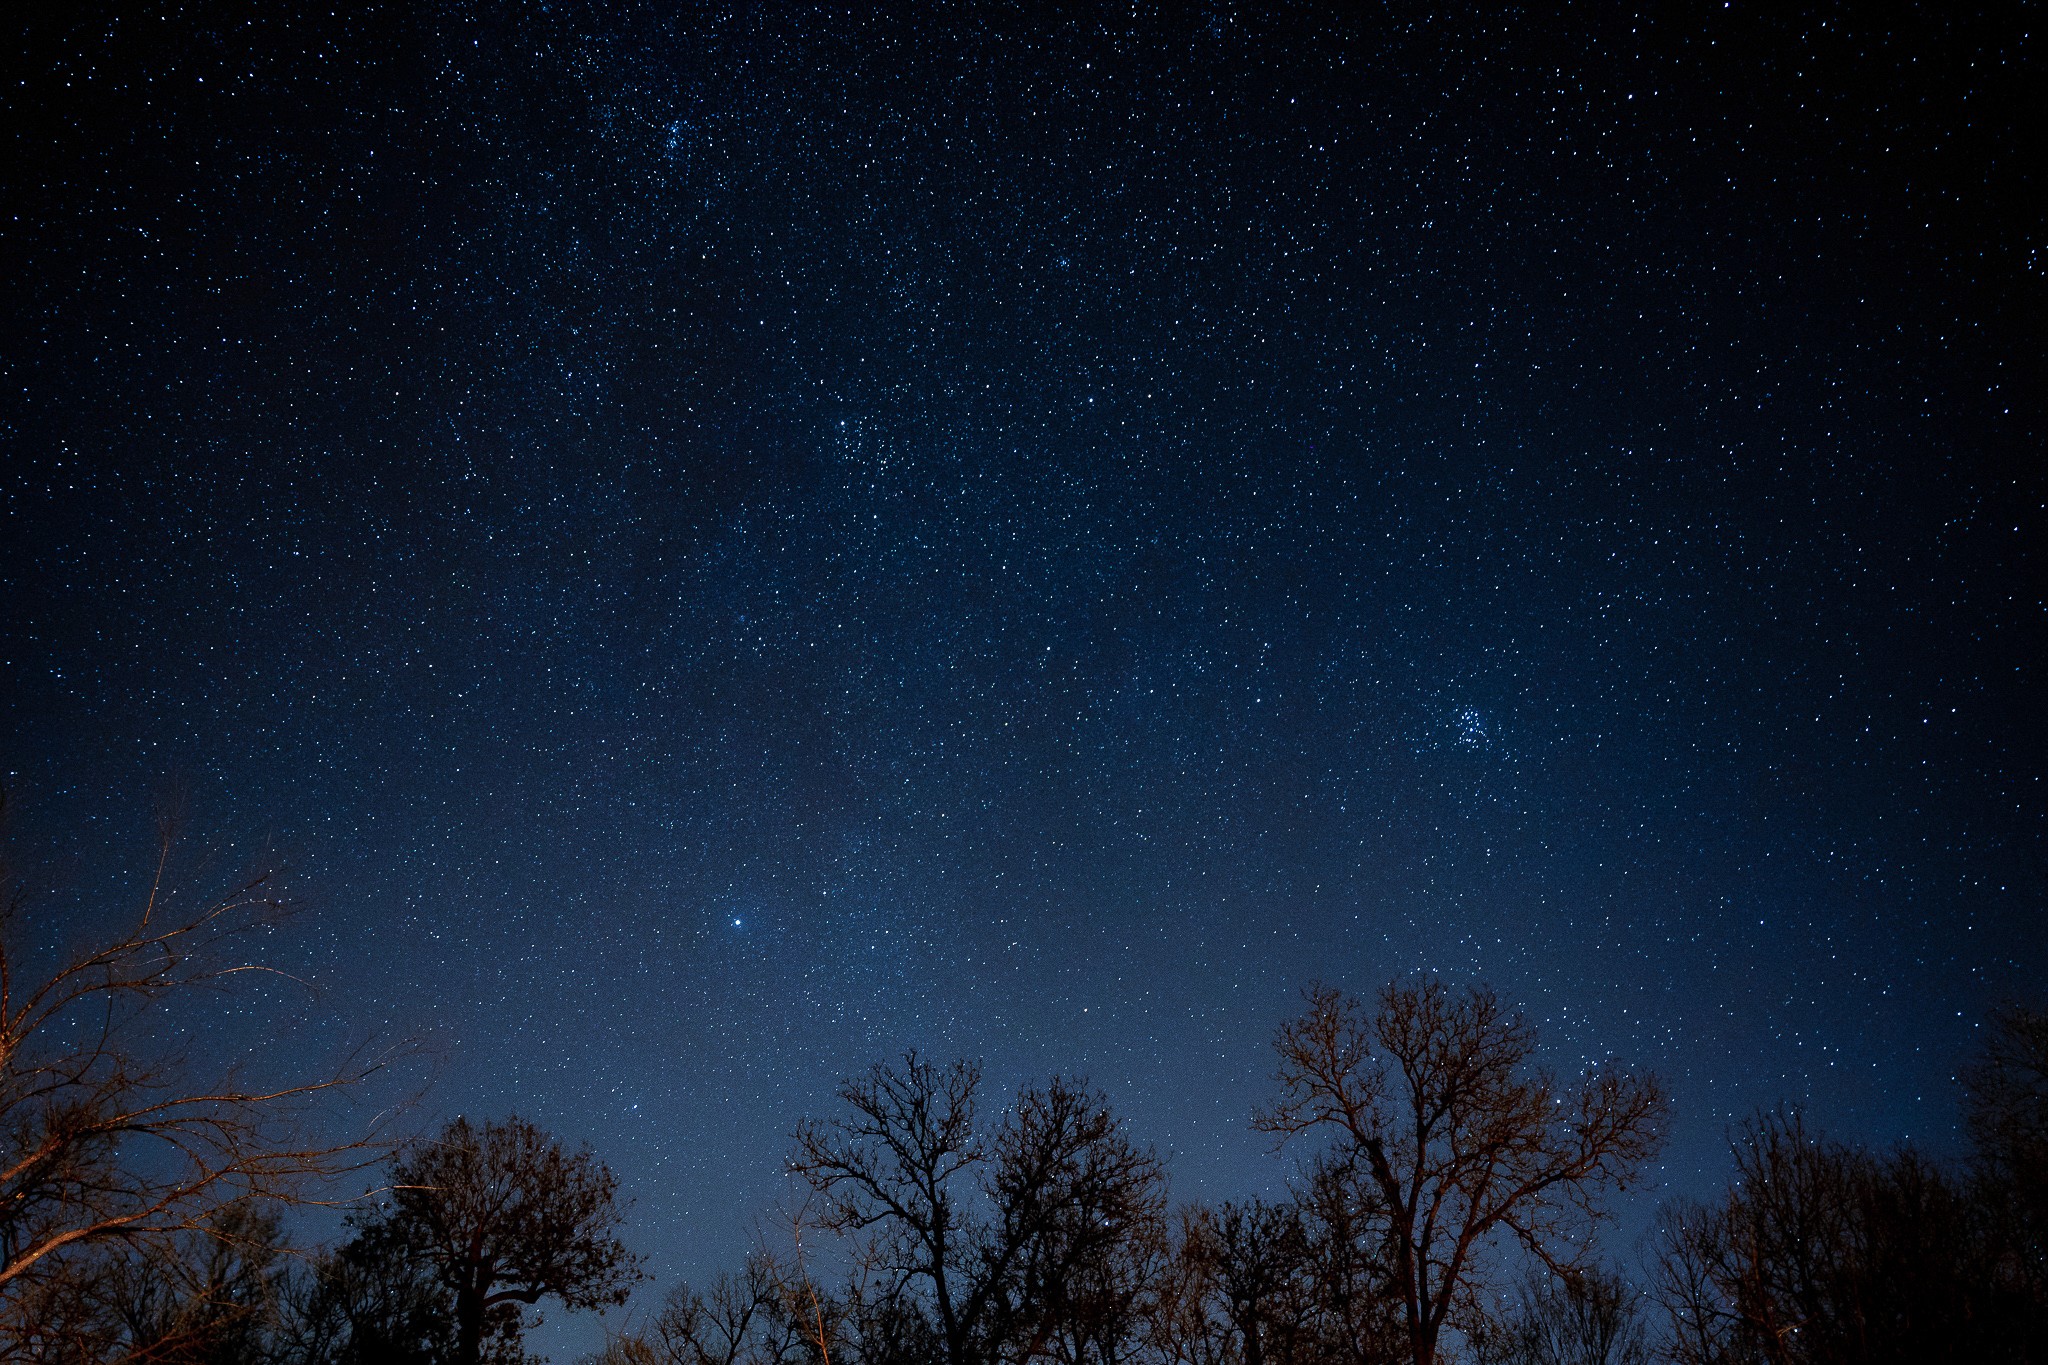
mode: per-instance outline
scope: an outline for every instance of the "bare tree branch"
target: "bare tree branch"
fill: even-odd
[[[213,1236],[230,1210],[278,1201],[313,1201],[331,1178],[370,1165],[378,1156],[370,1135],[337,1142],[320,1136],[320,1110],[377,1071],[387,1059],[362,1046],[311,1079],[285,1084],[251,1084],[234,1066],[206,1075],[162,1043],[164,1012],[197,992],[218,990],[249,974],[278,973],[245,955],[253,939],[289,912],[272,871],[257,872],[232,885],[226,893],[183,913],[169,872],[176,819],[166,810],[145,896],[127,926],[39,972],[30,969],[20,946],[23,904],[10,898],[0,919],[0,1299],[18,1298],[95,1246],[168,1247],[191,1235]]]
[[[1282,1027],[1276,1040],[1282,1096],[1254,1122],[1283,1140],[1321,1130],[1336,1136],[1335,1159],[1361,1174],[1367,1226],[1388,1242],[1413,1362],[1432,1365],[1443,1329],[1468,1301],[1475,1260],[1500,1238],[1510,1238],[1546,1267],[1568,1276],[1588,1256],[1587,1224],[1601,1216],[1603,1195],[1627,1186],[1660,1146],[1666,1099],[1656,1078],[1601,1069],[1566,1095],[1550,1073],[1534,1065],[1535,1032],[1482,985],[1458,997],[1431,979],[1419,985],[1389,985],[1370,1016],[1359,1002],[1325,985],[1310,988],[1304,1013]]]

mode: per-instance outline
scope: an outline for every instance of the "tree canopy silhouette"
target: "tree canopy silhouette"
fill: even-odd
[[[867,1236],[881,1271],[876,1288],[886,1302],[854,1305],[851,1315],[917,1338],[923,1318],[944,1365],[976,1365],[1044,1353],[1063,1332],[1068,1350],[1101,1357],[1104,1333],[1127,1335],[1136,1325],[1109,1320],[1120,1263],[1158,1225],[1164,1200],[1164,1175],[1154,1155],[1129,1141],[1101,1094],[1061,1078],[1024,1091],[992,1137],[976,1126],[977,1067],[958,1062],[942,1067],[911,1054],[898,1066],[880,1066],[840,1086],[843,1116],[801,1127],[790,1167],[826,1199],[829,1227]]]
[[[455,1365],[478,1365],[487,1336],[516,1340],[521,1326],[520,1309],[551,1298],[576,1311],[622,1304],[640,1275],[638,1258],[614,1236],[623,1214],[612,1172],[586,1149],[571,1151],[529,1121],[511,1117],[479,1126],[457,1117],[436,1136],[407,1145],[393,1160],[391,1200],[378,1216],[365,1220],[359,1241],[366,1250],[382,1249],[428,1267],[451,1298]]]
[[[1469,1299],[1481,1256],[1499,1239],[1510,1239],[1538,1263],[1560,1274],[1574,1274],[1589,1254],[1588,1223],[1601,1215],[1603,1196],[1628,1186],[1660,1145],[1667,1100],[1655,1076],[1600,1067],[1568,1090],[1533,1061],[1537,1041],[1532,1027],[1481,985],[1455,995],[1436,980],[1386,986],[1371,1014],[1358,1001],[1326,986],[1309,990],[1305,1012],[1282,1027],[1276,1039],[1282,1096],[1256,1123],[1283,1140],[1312,1132],[1331,1136],[1330,1169],[1353,1181],[1368,1251],[1387,1258],[1413,1365],[1433,1365],[1445,1325],[1476,1307]]]

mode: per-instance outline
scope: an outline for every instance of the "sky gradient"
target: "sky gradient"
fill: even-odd
[[[11,23],[0,250],[0,766],[48,941],[133,902],[155,790],[186,790],[201,843],[286,854],[309,911],[271,946],[339,1025],[430,1040],[437,1079],[420,1117],[517,1111],[598,1150],[637,1200],[629,1236],[663,1282],[733,1264],[781,1183],[789,1132],[842,1075],[907,1047],[986,1059],[997,1092],[1047,1072],[1086,1073],[1166,1156],[1181,1198],[1277,1191],[1289,1169],[1246,1124],[1271,1091],[1270,1036],[1315,978],[1363,992],[1412,971],[1490,982],[1532,1016],[1559,1068],[1612,1054],[1659,1070],[1676,1096],[1664,1191],[1718,1187],[1728,1123],[1785,1098],[1843,1138],[1954,1146],[1955,1067],[1992,1002],[2040,996],[2044,878],[2041,74],[2033,8],[1706,5],[1507,19],[1397,5],[868,9],[550,4],[361,8],[83,6]],[[207,1025],[223,1047],[264,1039],[280,994]]]

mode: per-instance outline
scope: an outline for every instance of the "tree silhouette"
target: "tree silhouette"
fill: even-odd
[[[801,1127],[790,1167],[826,1199],[828,1227],[868,1238],[880,1274],[850,1316],[875,1323],[900,1345],[920,1338],[916,1320],[925,1317],[945,1365],[979,1365],[1054,1351],[1058,1334],[1068,1355],[1099,1362],[1117,1359],[1138,1328],[1126,1304],[1107,1302],[1126,1287],[1135,1246],[1157,1227],[1163,1202],[1163,1174],[1154,1156],[1130,1143],[1100,1094],[1059,1078],[1023,1093],[992,1139],[976,1132],[977,1068],[963,1062],[941,1067],[910,1054],[900,1067],[880,1066],[840,1087],[845,1116]]]
[[[336,1142],[318,1137],[320,1102],[355,1087],[378,1067],[361,1051],[311,1079],[263,1082],[234,1064],[205,1070],[163,1044],[165,1015],[187,1001],[268,971],[247,955],[252,941],[287,913],[274,871],[257,871],[214,898],[193,901],[170,873],[175,821],[160,816],[156,862],[138,907],[122,926],[39,971],[20,944],[27,911],[0,864],[0,1337],[20,1336],[73,1276],[95,1273],[93,1259],[158,1253],[172,1261],[190,1258],[190,1239],[217,1237],[247,1211],[310,1197],[325,1181],[373,1160],[366,1138]]]
[[[1667,1099],[1656,1078],[1601,1068],[1565,1094],[1550,1073],[1533,1065],[1534,1030],[1482,985],[1458,997],[1432,979],[1420,985],[1388,985],[1370,1016],[1358,1001],[1328,987],[1312,987],[1304,1014],[1283,1026],[1276,1040],[1282,1097],[1255,1122],[1283,1139],[1318,1131],[1335,1139],[1328,1160],[1357,1176],[1359,1227],[1369,1255],[1385,1250],[1413,1365],[1433,1365],[1445,1324],[1475,1307],[1470,1297],[1479,1260],[1495,1241],[1507,1238],[1552,1272],[1570,1275],[1587,1257],[1589,1222],[1602,1214],[1601,1197],[1628,1185],[1659,1146]]]
[[[390,1237],[359,1237],[314,1257],[289,1278],[280,1297],[273,1358],[280,1365],[442,1365],[454,1356],[454,1335],[446,1292],[429,1264],[409,1257]]]
[[[1173,1261],[1155,1292],[1154,1342],[1165,1360],[1193,1365],[1370,1365],[1399,1359],[1406,1349],[1383,1247],[1357,1225],[1359,1202],[1337,1168],[1322,1164],[1312,1168],[1296,1198],[1282,1203],[1255,1202],[1185,1210]]]
[[[2018,1005],[1992,1011],[1986,1041],[1961,1075],[1966,1091],[1964,1118],[1973,1149],[1973,1166],[1983,1199],[2012,1253],[2003,1259],[2000,1278],[2015,1296],[2037,1306],[2048,1302],[2048,1014]],[[2048,1351],[2048,1333],[2042,1333],[2036,1348]]]
[[[1594,1266],[1567,1279],[1539,1274],[1525,1284],[1506,1318],[1478,1336],[1476,1358],[1478,1365],[1650,1365],[1651,1345],[1640,1308],[1641,1295],[1616,1269]]]
[[[556,1140],[528,1121],[512,1117],[477,1127],[464,1118],[453,1119],[436,1137],[411,1144],[394,1158],[390,1206],[364,1225],[358,1255],[384,1251],[427,1266],[452,1300],[455,1365],[478,1365],[488,1336],[514,1343],[521,1329],[520,1308],[551,1298],[576,1311],[622,1304],[639,1276],[638,1259],[613,1236],[622,1216],[613,1174],[586,1149],[567,1153]]]
[[[290,1263],[276,1212],[236,1205],[224,1211],[214,1227],[166,1242],[155,1239],[128,1252],[104,1246],[91,1257],[72,1260],[64,1277],[32,1280],[33,1294],[20,1302],[21,1313],[0,1342],[0,1359],[63,1362],[163,1362],[167,1365],[236,1365],[267,1360],[275,1305]]]
[[[1256,1202],[1185,1210],[1165,1290],[1157,1295],[1162,1311],[1154,1334],[1167,1360],[1199,1365],[1292,1365],[1307,1358],[1313,1315],[1310,1238],[1301,1210],[1293,1203]]]
[[[1748,1120],[1733,1139],[1736,1177],[1719,1203],[1680,1202],[1667,1209],[1655,1256],[1656,1289],[1670,1320],[1667,1355],[1679,1365],[1860,1365],[2039,1359],[2048,1339],[2045,1304],[2008,1273],[2017,1260],[2003,1191],[1989,1184],[1958,1181],[1909,1148],[1879,1156],[1810,1133],[1796,1110],[1780,1110]]]
[[[738,1272],[721,1274],[702,1292],[683,1282],[670,1291],[644,1331],[614,1335],[602,1351],[590,1358],[597,1365],[782,1365],[812,1358],[803,1304],[798,1302],[788,1271],[765,1252],[749,1255]]]

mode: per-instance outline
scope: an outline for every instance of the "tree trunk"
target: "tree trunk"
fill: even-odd
[[[1441,1318],[1431,1310],[1428,1298],[1424,1297],[1421,1302],[1421,1311],[1414,1327],[1413,1340],[1415,1365],[1436,1365],[1441,1324]]]
[[[456,1365],[479,1365],[484,1311],[483,1294],[474,1288],[465,1287],[458,1291],[456,1301],[457,1337],[455,1355]]]

